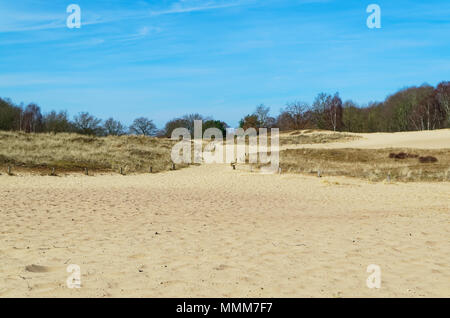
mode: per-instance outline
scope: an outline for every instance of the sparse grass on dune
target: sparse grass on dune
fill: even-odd
[[[394,149],[289,149],[280,152],[280,159],[282,171],[297,173],[317,174],[320,169],[322,176],[346,176],[367,179],[371,181],[381,181],[386,180],[389,174],[392,181],[400,181],[404,182],[413,181],[450,181],[450,149],[434,150],[412,149]],[[429,156],[436,157],[439,161],[432,163],[421,163],[415,155],[424,157]],[[412,155],[403,159],[390,158],[390,153],[399,153],[401,152]]]
[[[53,167],[57,172],[83,172],[86,167],[89,171],[110,172],[117,172],[122,168],[125,173],[133,173],[148,172],[151,166],[154,173],[171,169],[171,150],[176,141],[140,136],[119,136],[97,137],[74,134],[29,134],[18,132],[0,132],[0,164],[5,172],[8,165],[13,166],[13,171],[26,170],[48,174]],[[314,174],[320,169],[322,176],[346,176],[366,179],[372,181],[384,181],[389,174],[392,181],[450,181],[450,149],[427,150],[423,149],[318,149],[288,149],[280,152],[280,165],[283,172]],[[284,133],[280,137],[280,144],[291,144],[295,142],[308,143],[326,143],[345,140],[359,137],[351,134],[328,132],[302,132]],[[437,162],[421,163],[419,157],[436,157]],[[392,153],[398,154],[404,152],[404,159],[395,158]],[[188,165],[177,165],[180,169]]]
[[[325,131],[313,130],[303,130],[305,131],[300,131],[284,132],[280,133],[279,139],[280,141],[280,145],[289,145],[310,144],[327,143],[349,141],[361,138],[360,136],[354,134],[350,134],[346,133]]]
[[[21,168],[38,170],[50,168],[55,168],[59,171],[82,171],[86,168],[96,171],[117,171],[122,167],[125,172],[148,172],[151,166],[154,173],[171,169],[171,149],[175,142],[168,139],[162,139],[140,136],[120,136],[97,137],[66,133],[54,134],[30,134],[18,132],[0,132],[0,163],[4,166],[9,164]],[[178,165],[182,168],[187,165]]]

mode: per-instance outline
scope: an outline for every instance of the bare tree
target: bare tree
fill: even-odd
[[[255,111],[254,114],[257,118],[257,120],[261,127],[263,127],[268,128],[272,122],[272,121],[269,116],[270,108],[265,106],[264,104],[261,104],[257,106]]]
[[[339,96],[337,92],[333,97],[330,102],[327,106],[327,110],[326,112],[330,121],[334,131],[339,130],[341,130],[342,126],[343,126],[342,121],[342,116],[343,112],[342,101]]]
[[[103,134],[103,130],[101,126],[100,127],[101,121],[101,119],[99,119],[91,115],[87,112],[82,112],[80,113],[74,117],[74,125],[75,129],[78,133],[90,135],[101,135]]]
[[[320,93],[316,98],[313,105],[314,120],[316,125],[320,129],[327,129],[336,131],[342,129],[342,116],[343,112],[342,101],[337,93],[333,96],[324,93]]]
[[[446,114],[447,127],[450,127],[450,81],[445,81],[447,82],[443,82],[439,83],[435,91],[436,93],[436,97],[439,103],[444,110]]]
[[[194,124],[195,120],[202,120],[200,121],[210,120],[210,118],[207,118],[197,113],[193,113],[195,114],[187,114],[183,116],[182,116],[181,120],[184,121],[185,125],[187,125],[183,128],[187,128],[190,132],[193,137],[194,135]]]
[[[22,115],[21,125],[23,130],[26,132],[38,132],[42,131],[42,117],[43,119],[39,106],[35,104],[29,104],[25,109]]]
[[[156,125],[152,122],[154,121],[147,119],[149,118],[142,117],[135,119],[129,129],[132,134],[150,136],[155,134],[157,130]]]
[[[443,106],[440,104],[436,94],[429,95],[431,96],[426,96],[412,112],[410,116],[410,121],[413,125],[416,130],[431,130],[438,129],[443,127],[446,119],[446,112]]]
[[[175,119],[168,121],[165,125],[164,130],[162,133],[163,136],[170,138],[172,134],[173,131],[178,128],[184,128],[189,129],[190,125],[191,127],[190,121],[180,118],[175,118]]]
[[[50,111],[52,112],[46,114],[43,118],[44,131],[49,132],[57,133],[61,132],[69,132],[73,130],[73,126],[68,117],[67,111],[61,111],[57,113],[56,111]]]
[[[113,118],[108,118],[104,123],[103,128],[106,135],[111,135],[120,136],[125,134],[126,127],[119,121],[114,120]]]
[[[320,129],[330,129],[330,126],[329,121],[326,117],[326,113],[329,106],[331,102],[331,96],[325,93],[319,93],[315,99],[312,107],[313,115],[313,120],[316,127]]]
[[[284,117],[284,119],[290,122],[289,127],[290,125],[289,129],[299,130],[300,129],[304,129],[307,124],[307,119],[305,115],[305,112],[309,109],[309,105],[308,104],[303,102],[295,101],[296,102],[289,103],[287,104],[285,109],[281,111],[286,114]]]

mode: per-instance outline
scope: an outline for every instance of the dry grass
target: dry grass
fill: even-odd
[[[96,137],[65,133],[57,134],[29,134],[17,132],[0,132],[0,164],[4,166],[13,165],[15,170],[49,171],[53,167],[58,172],[64,171],[68,172],[77,171],[83,172],[86,167],[91,171],[118,171],[122,166],[124,173],[135,172],[148,172],[151,166],[154,172],[169,170],[171,166],[171,149],[175,142],[168,139],[162,139],[140,136],[120,136]],[[177,168],[186,166],[177,164]]]
[[[326,132],[306,130],[307,131],[294,131],[287,133],[281,133],[279,137],[280,139],[280,145],[289,145],[310,144],[327,143],[348,141],[357,139],[361,138],[360,136],[338,132]]]
[[[67,172],[83,172],[86,167],[91,172],[118,172],[122,166],[124,173],[141,172],[148,172],[150,167],[156,172],[170,170],[172,163],[170,154],[175,141],[141,136],[120,136],[96,137],[73,134],[30,134],[15,132],[0,132],[0,165],[4,165],[2,171],[7,172],[7,165],[13,166],[13,173],[22,170],[27,170],[34,173],[49,174],[52,168],[56,168],[56,173]],[[320,170],[323,176],[346,176],[378,181],[386,180],[389,174],[392,181],[450,181],[450,149],[434,150],[402,149],[288,149],[280,152],[280,164],[283,172],[315,174]],[[291,144],[295,142],[308,143],[323,143],[346,140],[358,137],[341,133],[323,132],[308,133],[303,131],[280,135],[280,144]],[[436,157],[438,162],[423,162],[426,158]],[[176,165],[181,168],[188,165]]]
[[[289,149],[280,152],[280,159],[282,171],[315,174],[320,170],[323,176],[347,176],[367,179],[371,181],[381,181],[386,180],[389,174],[392,181],[400,181],[404,182],[413,181],[450,181],[450,149],[436,150],[394,149]],[[439,160],[433,163],[421,163],[415,155],[422,157],[431,156]],[[402,152],[410,155],[403,159],[390,158],[390,154]]]

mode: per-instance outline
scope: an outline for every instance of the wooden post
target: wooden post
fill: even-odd
[[[88,177],[89,174],[87,166],[85,169],[85,175],[87,175]]]
[[[175,163],[172,163],[172,170],[176,170],[176,168]]]
[[[120,174],[123,175],[123,169],[124,168],[120,167]]]
[[[149,171],[151,174],[153,172],[152,167],[151,165]]]
[[[9,166],[8,164],[8,170],[7,171],[8,175],[12,175],[11,168],[10,164]]]

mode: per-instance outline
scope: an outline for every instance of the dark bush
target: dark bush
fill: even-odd
[[[414,154],[410,154],[403,152],[401,152],[397,154],[395,153],[390,153],[388,158],[399,159],[415,158],[419,157],[418,155]]]
[[[421,163],[434,163],[438,161],[439,160],[435,157],[431,156],[426,156],[424,157],[419,157],[420,164]]]

